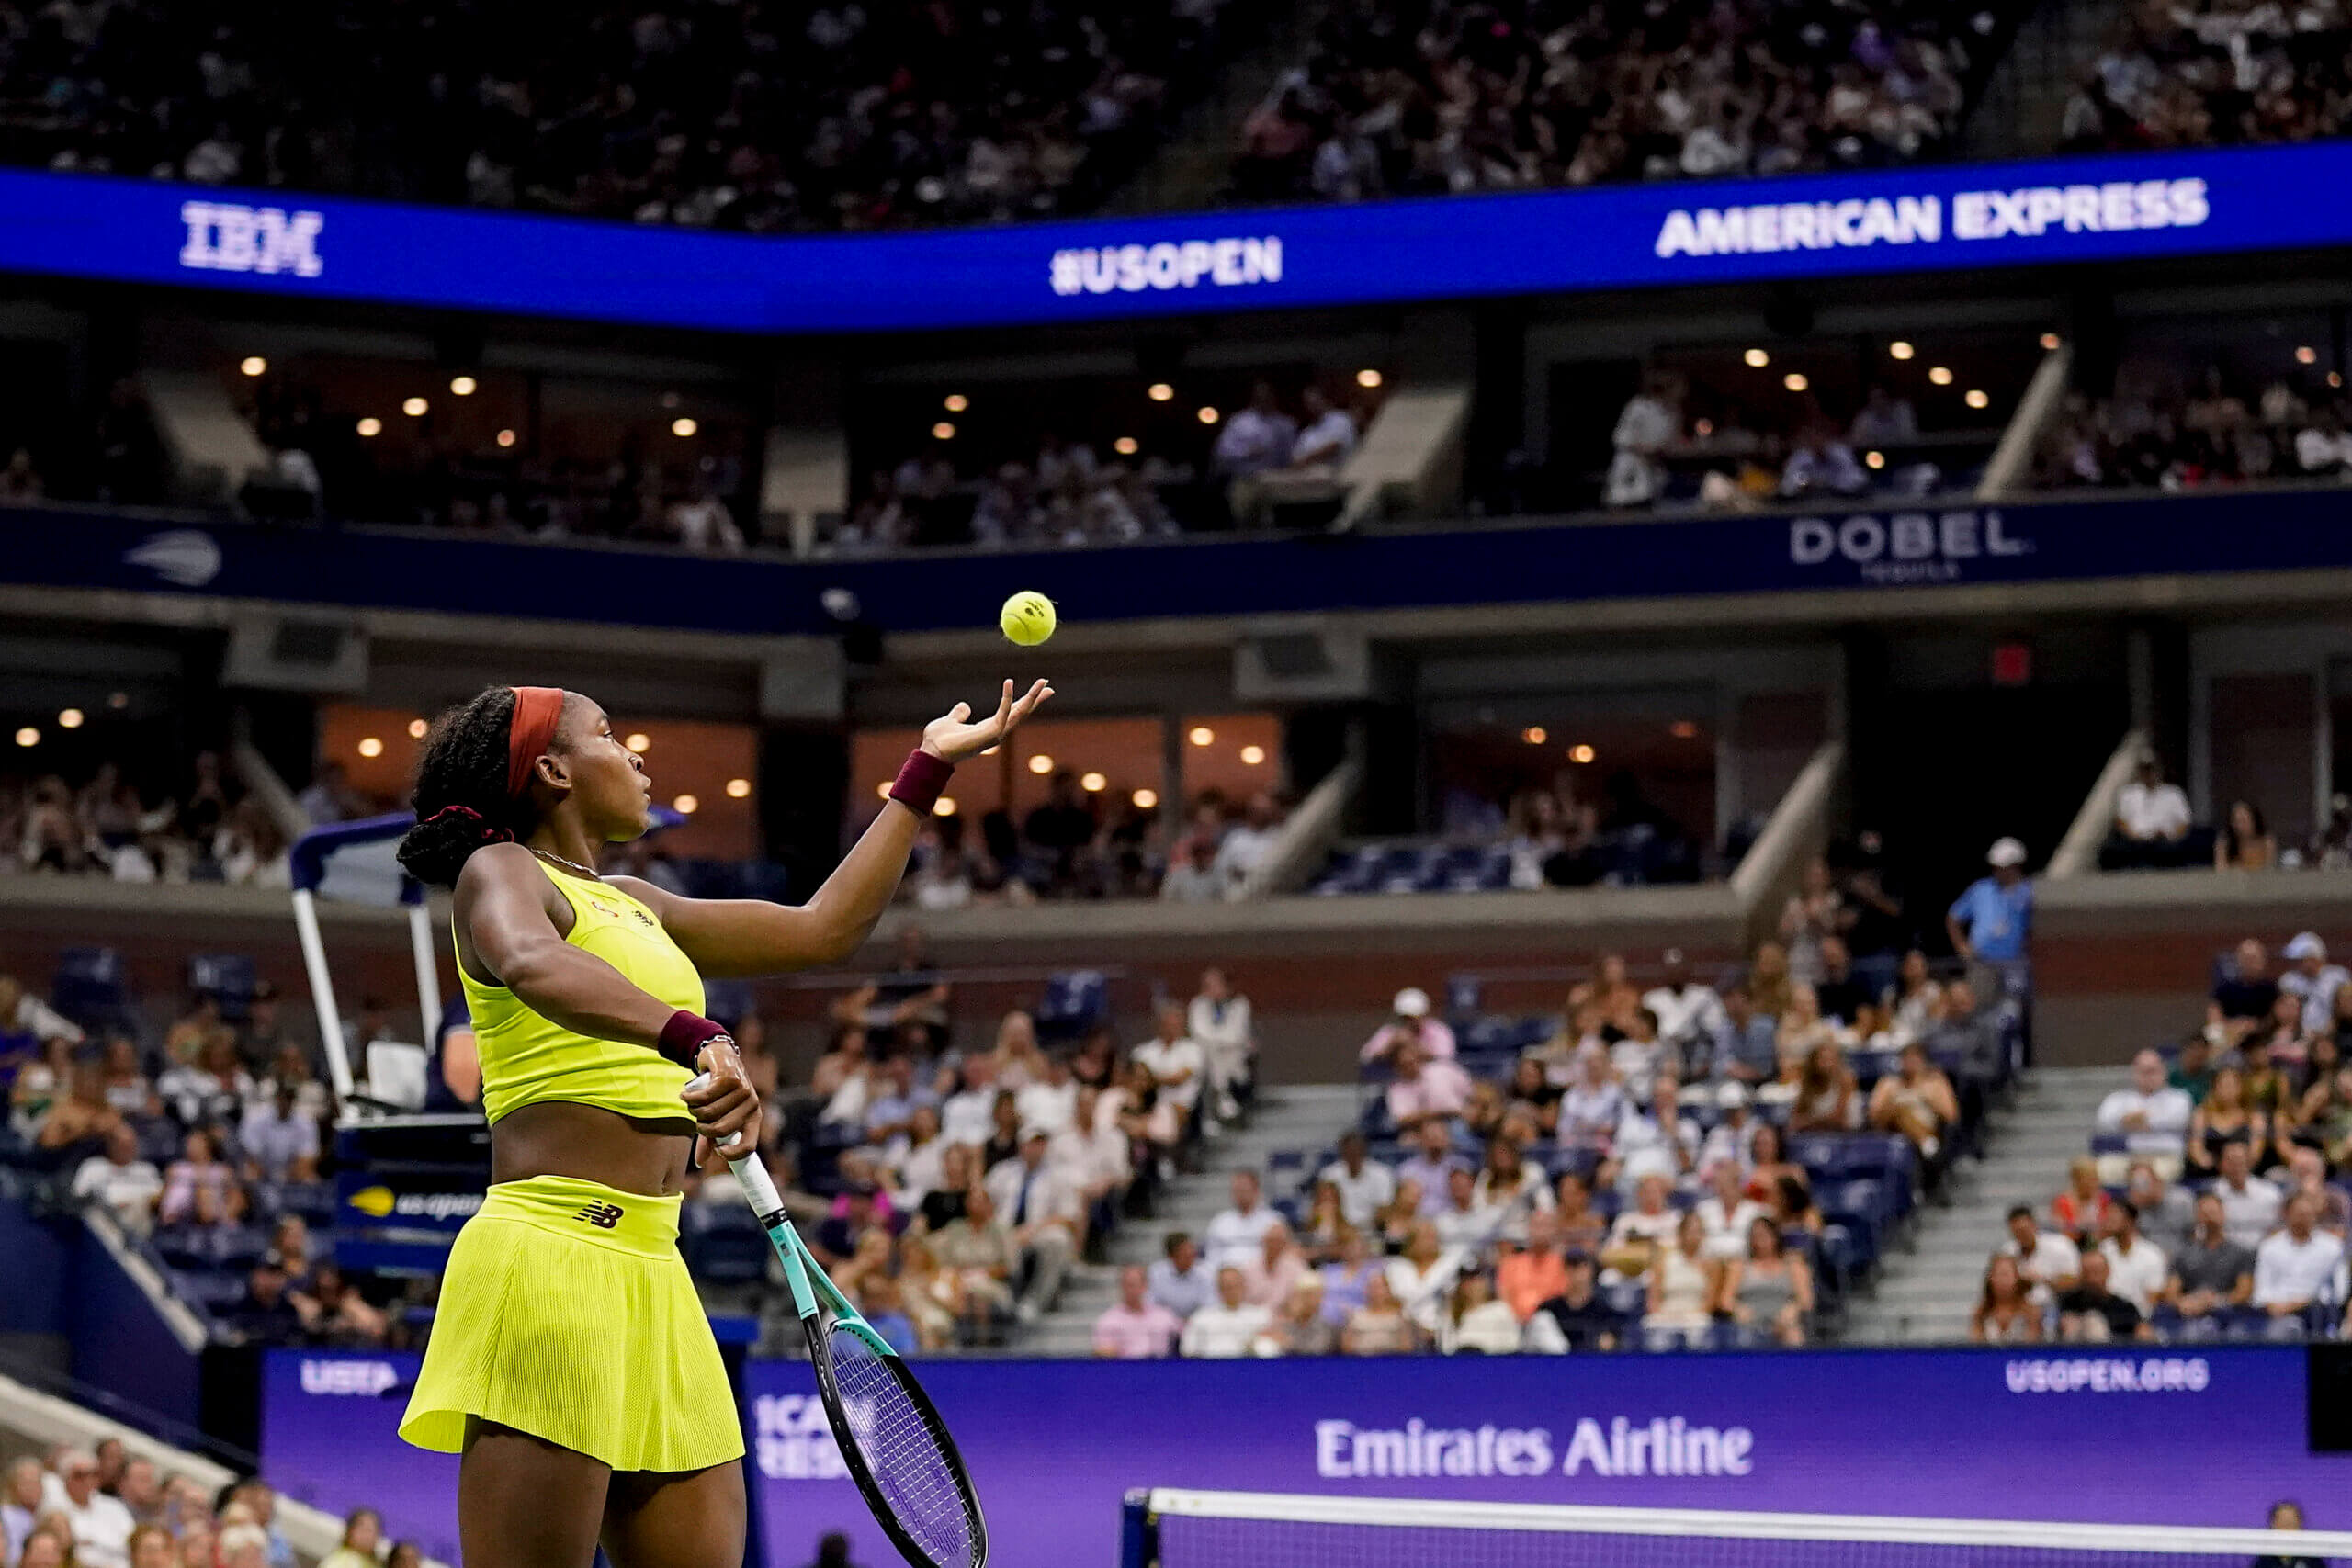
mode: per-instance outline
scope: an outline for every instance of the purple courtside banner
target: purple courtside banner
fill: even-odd
[[[2258,1526],[2272,1500],[2300,1497],[2315,1529],[2352,1528],[2352,1459],[2307,1451],[2305,1355],[2295,1348],[2137,1347],[2103,1353],[1949,1349],[1562,1358],[1189,1362],[929,1360],[919,1370],[970,1466],[991,1528],[991,1562],[1004,1568],[1106,1568],[1116,1561],[1121,1495],[1141,1486],[1754,1510],[2214,1526]],[[263,1455],[271,1478],[290,1494],[338,1512],[364,1502],[382,1507],[390,1530],[454,1562],[455,1461],[406,1449],[393,1432],[415,1358],[286,1353],[268,1358]],[[747,1371],[751,1450],[766,1568],[801,1568],[826,1529],[847,1530],[865,1568],[895,1561],[841,1469],[805,1364],[754,1360]]]

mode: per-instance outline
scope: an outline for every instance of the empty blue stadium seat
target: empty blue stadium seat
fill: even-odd
[[[223,1018],[232,1021],[243,1021],[248,1015],[257,979],[254,960],[249,955],[232,953],[193,954],[187,964],[187,986],[192,992],[215,998]]]
[[[62,951],[52,987],[52,1002],[60,1011],[88,1027],[101,1027],[129,1011],[129,1001],[122,959],[117,949],[83,946]]]
[[[681,1210],[681,1250],[691,1272],[702,1279],[719,1284],[752,1284],[765,1280],[774,1246],[749,1211],[731,1204],[689,1203]]]
[[[1049,976],[1034,1021],[1037,1034],[1044,1040],[1075,1040],[1109,1021],[1107,976],[1099,970],[1065,971]]]

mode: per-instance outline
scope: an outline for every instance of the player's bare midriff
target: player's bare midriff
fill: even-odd
[[[639,1119],[583,1104],[548,1100],[518,1108],[501,1119],[492,1131],[492,1182],[503,1182],[548,1175],[593,1180],[622,1191],[661,1197],[683,1191],[694,1142],[691,1118]]]

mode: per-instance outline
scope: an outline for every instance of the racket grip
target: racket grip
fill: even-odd
[[[763,1222],[782,1213],[784,1205],[773,1180],[762,1161],[755,1156],[730,1160],[729,1167],[741,1184],[751,1206]]]

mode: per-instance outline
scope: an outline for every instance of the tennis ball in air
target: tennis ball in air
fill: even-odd
[[[1013,594],[1005,601],[1000,613],[1000,625],[1004,636],[1018,646],[1030,647],[1041,645],[1054,634],[1057,624],[1057,613],[1051,601],[1036,592],[1025,591]]]

